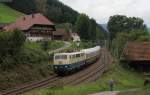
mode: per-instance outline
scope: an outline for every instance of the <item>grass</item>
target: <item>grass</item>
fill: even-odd
[[[9,23],[13,22],[19,17],[23,15],[24,15],[24,14],[13,9],[9,7],[4,4],[0,3],[0,23]]]
[[[115,81],[115,85],[114,90],[121,90],[133,88],[138,88],[142,86],[144,81],[144,79],[143,75],[138,74],[135,72],[127,70],[123,68],[119,65],[118,64],[115,64],[111,65],[111,68],[109,72],[105,73],[101,79],[99,80],[101,83],[103,87],[102,86],[101,90],[108,90],[108,86],[105,85],[109,83],[108,82],[111,78]]]
[[[24,94],[27,95],[86,95],[92,93],[100,92],[101,91],[105,91],[109,90],[108,83],[108,82],[112,77],[115,82],[114,90],[124,90],[132,88],[138,88],[143,87],[144,77],[142,75],[138,74],[135,72],[129,71],[124,69],[120,66],[117,64],[113,64],[111,65],[110,66],[110,70],[103,75],[100,79],[92,83],[86,84],[75,86],[63,86],[60,88],[55,88],[51,89],[51,88],[46,89],[42,89],[39,91],[35,91],[28,93]]]
[[[143,87],[143,88],[132,91],[124,91],[118,94],[121,95],[150,95],[150,86],[146,86],[148,87]]]
[[[99,87],[100,86],[96,85],[96,83],[91,83],[91,84],[76,86],[66,86],[60,89],[61,88],[57,89],[50,89],[50,88],[45,90],[41,90],[37,92],[35,92],[24,94],[27,95],[86,95],[93,92],[98,92],[99,91]]]
[[[64,44],[64,42],[60,41],[49,41],[49,46],[48,51],[54,50],[63,46]]]

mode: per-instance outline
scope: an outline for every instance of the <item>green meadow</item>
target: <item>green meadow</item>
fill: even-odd
[[[4,4],[0,3],[0,23],[8,23],[13,22],[19,17],[23,15],[24,15],[24,14],[13,9],[9,7]]]

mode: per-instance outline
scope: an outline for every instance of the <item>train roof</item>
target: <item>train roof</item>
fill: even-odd
[[[100,49],[100,46],[96,46],[96,47],[85,49],[82,50],[77,52],[65,53],[58,53],[54,54],[55,56],[60,55],[72,55],[84,53],[90,53],[94,51],[96,51]]]
[[[81,50],[81,51],[86,53],[90,53],[94,51],[96,51],[100,49],[100,46],[97,46],[92,48],[86,49]]]
[[[70,53],[57,53],[53,55],[74,55],[83,53],[85,52],[72,52]]]

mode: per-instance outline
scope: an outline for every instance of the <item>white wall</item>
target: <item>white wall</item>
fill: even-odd
[[[75,35],[71,36],[73,37],[73,41],[76,42],[76,41],[80,41],[80,37]]]
[[[35,42],[37,41],[40,41],[46,38],[46,37],[26,37],[28,38],[25,40]],[[51,37],[47,37],[47,38],[47,39],[51,40]]]

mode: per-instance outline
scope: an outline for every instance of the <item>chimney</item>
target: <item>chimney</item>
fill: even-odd
[[[23,20],[26,20],[25,16],[24,18],[23,16]]]
[[[32,18],[36,17],[34,16],[36,15],[32,14]]]

